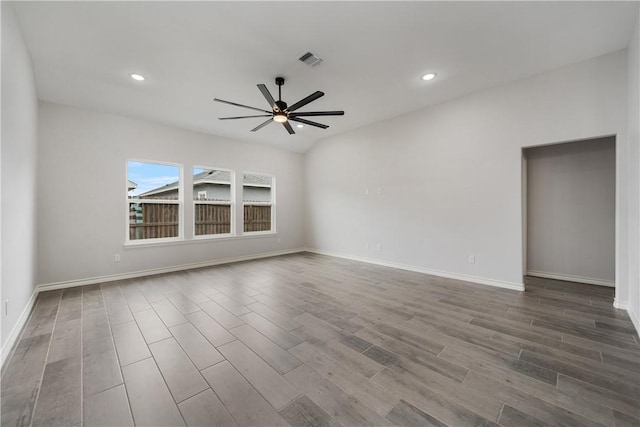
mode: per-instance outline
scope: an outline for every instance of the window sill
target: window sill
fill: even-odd
[[[150,241],[141,241],[129,242],[122,244],[125,249],[134,248],[164,246],[178,245],[209,242],[218,241],[239,240],[257,238],[272,237],[277,236],[277,232],[270,232],[253,232],[240,235],[223,235],[215,236],[217,235],[195,236],[190,239],[178,239],[172,240],[152,241],[157,239],[149,239]]]

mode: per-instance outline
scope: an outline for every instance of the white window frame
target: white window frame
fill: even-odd
[[[220,201],[211,201],[207,200],[193,199],[192,221],[193,225],[193,240],[214,239],[227,238],[236,236],[235,231],[235,218],[236,214],[235,191],[235,171],[230,169],[215,167],[193,165],[191,169],[193,177],[193,169],[215,170],[226,171],[230,173],[230,202]],[[213,234],[195,235],[195,208],[196,204],[226,205],[230,205],[230,232],[223,234]],[[193,193],[193,188],[190,192]],[[193,178],[192,180],[192,187],[193,185]]]
[[[130,159],[125,160],[125,201],[126,205],[125,212],[126,216],[125,225],[125,246],[153,245],[155,244],[184,241],[184,169],[182,164],[157,160],[139,159]],[[136,162],[169,166],[178,168],[178,200],[164,199],[129,199],[128,182],[130,179],[128,173],[129,162]],[[130,205],[134,200],[138,201],[134,203],[157,204],[178,204],[178,236],[165,238],[130,239]]]
[[[242,208],[242,221],[240,231],[242,234],[247,236],[260,235],[276,234],[276,178],[274,174],[265,172],[243,171],[242,174]],[[244,202],[244,175],[249,174],[267,176],[271,178],[271,186],[269,187],[271,190],[271,202]],[[244,231],[244,207],[248,205],[253,206],[271,206],[271,225],[270,230],[260,231],[250,231],[248,232]],[[268,186],[255,186],[258,187],[266,187]]]

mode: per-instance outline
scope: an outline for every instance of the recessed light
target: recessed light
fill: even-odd
[[[297,124],[296,127],[298,128],[302,128],[305,126],[302,124]]]
[[[422,78],[423,80],[428,81],[433,79],[437,76],[436,75],[435,73],[428,73],[422,76]]]
[[[139,74],[133,73],[134,74],[130,74],[130,77],[135,80],[138,81],[144,81],[145,79],[145,77]]]

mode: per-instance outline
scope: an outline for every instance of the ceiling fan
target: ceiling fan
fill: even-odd
[[[283,77],[276,77],[275,82],[278,87],[278,94],[279,98],[276,102],[272,96],[266,86],[262,83],[257,85],[260,91],[271,107],[272,111],[265,110],[220,99],[214,97],[214,101],[254,110],[262,112],[267,114],[247,116],[226,117],[218,118],[221,120],[228,120],[263,117],[270,117],[265,121],[250,131],[254,132],[257,131],[274,121],[282,124],[290,135],[295,133],[289,122],[291,121],[300,123],[325,129],[330,126],[301,118],[303,117],[322,116],[331,116],[344,115],[344,111],[297,112],[298,109],[315,100],[323,96],[323,92],[317,91],[290,106],[281,100],[281,88],[285,81]]]

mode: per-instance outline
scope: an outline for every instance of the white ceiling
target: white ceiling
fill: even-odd
[[[637,2],[183,2],[170,2],[21,2],[14,4],[34,64],[38,94],[42,100],[135,117],[250,142],[262,143],[302,153],[319,139],[531,75],[625,48],[631,36]],[[319,89],[327,94],[299,111],[345,110],[345,116],[309,118],[330,125],[328,130],[306,127],[291,136],[275,122],[257,132],[249,132],[262,118],[219,122],[218,117],[254,114],[249,110],[213,102],[215,97],[265,109],[269,107],[255,85],[264,82],[277,98],[276,75],[287,78],[282,99],[291,104]],[[312,69],[296,59],[308,50],[317,54],[326,62]],[[134,72],[146,75],[147,81],[138,84],[127,76]],[[439,74],[431,83],[419,79],[428,70]]]

